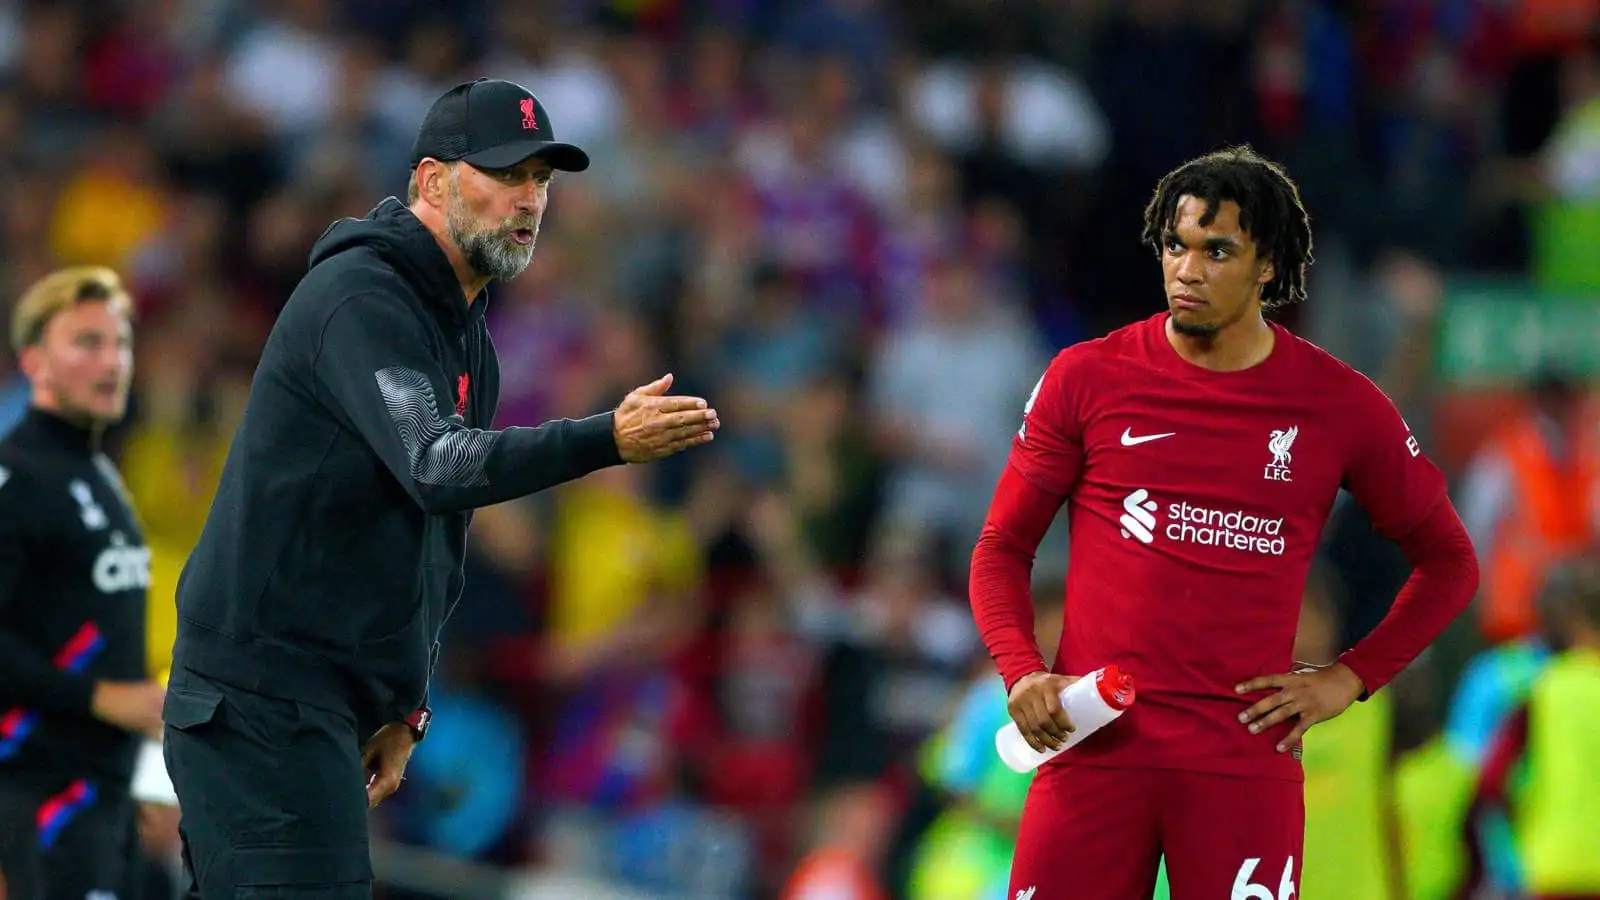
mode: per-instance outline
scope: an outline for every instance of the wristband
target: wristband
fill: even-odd
[[[431,723],[432,713],[426,706],[412,712],[404,719],[404,723],[411,729],[415,742],[420,743],[425,737]]]

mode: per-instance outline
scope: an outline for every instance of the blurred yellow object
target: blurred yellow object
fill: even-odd
[[[172,648],[176,637],[176,611],[175,596],[177,580],[187,556],[172,552],[170,548],[158,546],[151,541],[150,585],[147,595],[146,638],[147,671],[161,674],[163,684],[171,665]]]
[[[121,456],[120,467],[145,531],[151,554],[147,610],[147,663],[149,672],[167,672],[171,663],[171,652],[176,633],[175,594],[180,573],[204,526],[228,448],[229,435],[219,433],[207,439],[184,436],[177,427],[147,423],[130,433]]]
[[[68,183],[59,196],[50,223],[50,248],[61,264],[104,264],[120,270],[126,268],[134,250],[162,229],[167,219],[167,204],[158,189],[129,180],[116,173],[90,169]]]
[[[1442,734],[1400,757],[1394,773],[1396,811],[1399,818],[1406,900],[1453,900],[1466,873],[1465,818],[1477,777],[1473,767],[1450,749]]]
[[[1015,834],[1005,835],[999,829],[987,828],[967,810],[958,807],[944,812],[927,831],[918,849],[908,892],[908,900],[988,900],[997,888],[1004,890],[1009,874]],[[1031,776],[1014,776],[1027,782]]]
[[[550,550],[550,625],[553,639],[575,649],[604,641],[651,601],[692,590],[702,577],[703,557],[686,520],[680,515],[657,510],[639,492],[592,477],[564,488],[558,498]]]
[[[1317,724],[1304,738],[1305,804],[1306,825],[1302,885],[1304,895],[1311,898],[1334,897],[1393,900],[1395,883],[1390,876],[1396,861],[1387,823],[1388,771],[1393,708],[1389,693],[1380,691],[1364,703],[1356,703],[1336,718]]]
[[[1577,649],[1556,656],[1536,681],[1529,698],[1529,734],[1524,756],[1527,780],[1516,795],[1514,821],[1527,890],[1538,896],[1590,896],[1600,893],[1600,780],[1594,772],[1595,759],[1600,758],[1600,653]]]

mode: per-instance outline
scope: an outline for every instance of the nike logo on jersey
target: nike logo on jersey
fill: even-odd
[[[1131,432],[1131,427],[1122,433],[1120,441],[1122,446],[1127,447],[1135,446],[1152,441],[1174,436],[1175,432],[1135,436]]]

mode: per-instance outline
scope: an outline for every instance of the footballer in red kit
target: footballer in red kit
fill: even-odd
[[[1302,299],[1312,249],[1309,219],[1286,172],[1244,147],[1193,159],[1163,178],[1146,212],[1145,240],[1160,254],[1168,311],[1058,354],[1030,396],[972,561],[970,593],[980,632],[1010,692],[1010,713],[1035,749],[1056,748],[1072,726],[1057,697],[1072,679],[1112,663],[1133,675],[1139,699],[1124,716],[1040,768],[1029,793],[1013,862],[1012,892],[1032,900],[1132,900],[1149,897],[1163,855],[1174,900],[1286,900],[1297,896],[1304,822],[1299,743],[1306,730],[1383,687],[1463,610],[1478,586],[1474,551],[1447,495],[1444,475],[1428,458],[1390,399],[1364,375],[1263,317],[1263,310]],[[1292,654],[1305,579],[1339,489],[1347,489],[1411,561],[1415,572],[1380,625],[1336,660],[1295,661]],[[1051,667],[1034,640],[1029,574],[1040,539],[1065,504],[1071,539],[1063,633]]]

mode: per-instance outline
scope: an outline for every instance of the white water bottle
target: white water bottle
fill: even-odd
[[[1034,750],[1023,736],[1015,722],[1009,722],[996,732],[995,742],[998,755],[1009,768],[1020,774],[1026,774],[1080,742],[1102,727],[1120,717],[1134,702],[1135,694],[1132,678],[1114,665],[1108,665],[1081,678],[1061,692],[1060,699],[1076,730],[1068,734],[1061,748],[1042,752]]]

